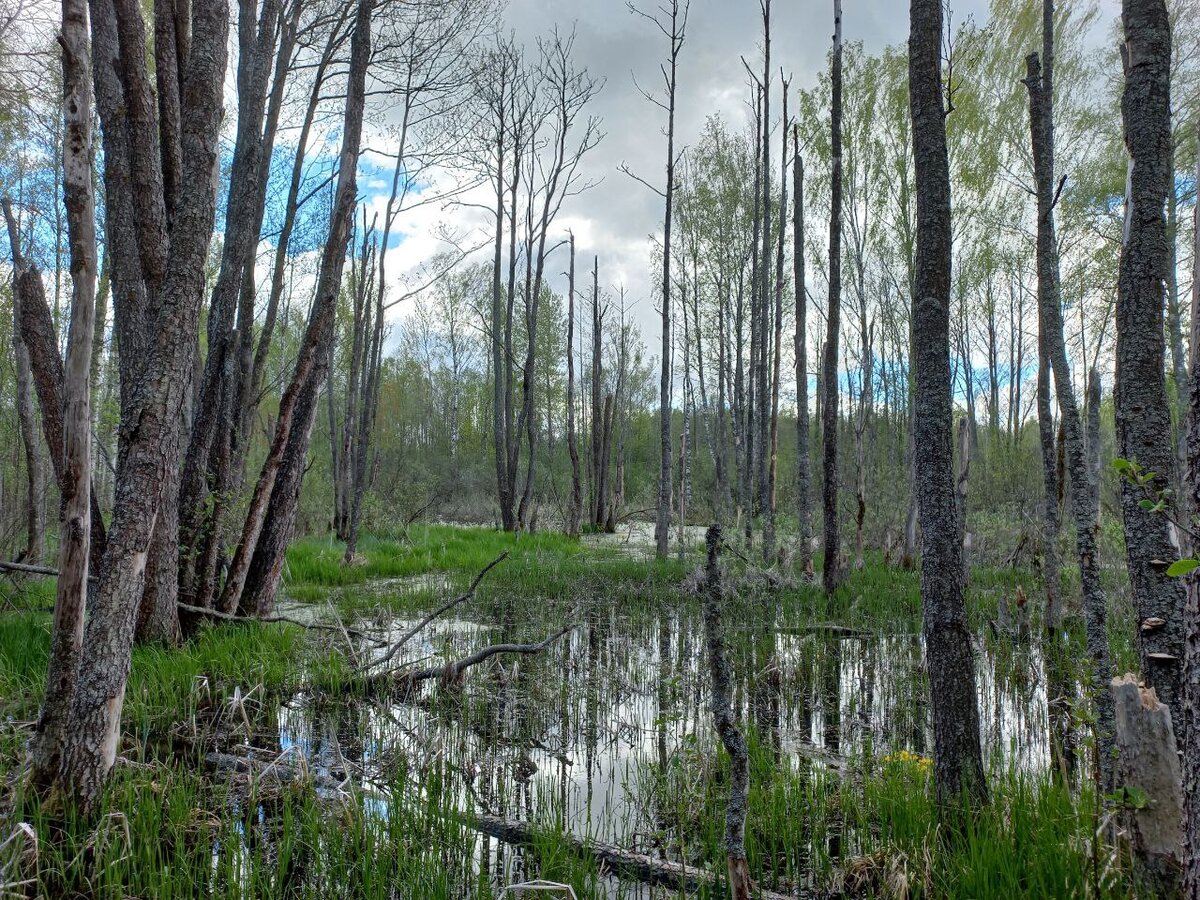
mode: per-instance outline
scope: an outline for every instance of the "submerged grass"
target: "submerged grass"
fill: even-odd
[[[0,879],[32,878],[33,892],[53,896],[495,898],[503,884],[536,876],[572,884],[581,898],[651,897],[642,887],[614,879],[564,842],[562,810],[555,797],[511,785],[544,827],[532,845],[520,852],[483,837],[461,819],[463,766],[451,737],[424,735],[436,745],[428,754],[401,754],[382,768],[371,792],[331,798],[308,783],[269,790],[211,776],[199,764],[197,747],[177,740],[181,732],[201,733],[224,714],[232,697],[254,692],[250,728],[230,741],[280,741],[279,701],[316,686],[340,685],[350,675],[336,639],[319,638],[289,624],[206,627],[180,648],[137,647],[132,661],[121,755],[98,820],[55,822],[33,799],[12,788],[0,808],[1,843],[20,821],[33,826],[35,853],[22,838],[0,851]],[[764,884],[860,897],[1124,897],[1118,866],[1103,878],[1092,868],[1097,799],[1087,782],[1072,789],[1054,777],[997,769],[990,781],[993,801],[949,830],[934,797],[928,760],[918,753],[877,751],[869,737],[834,760],[781,753],[774,737],[749,728],[752,754],[748,849],[753,873]],[[375,610],[403,617],[461,590],[486,564],[507,550],[510,558],[488,575],[475,599],[456,615],[533,635],[566,621],[598,622],[596,646],[587,651],[601,665],[628,650],[612,641],[606,620],[651,635],[664,615],[682,619],[696,602],[683,590],[700,559],[640,559],[554,534],[520,535],[447,526],[412,526],[403,541],[366,538],[350,566],[342,565],[343,545],[316,537],[298,541],[288,552],[285,593],[294,600],[322,605],[332,601],[347,619]],[[730,581],[738,586],[727,620],[735,666],[756,673],[776,650],[765,634],[805,633],[815,623],[912,636],[920,630],[919,573],[900,571],[873,557],[830,599],[818,587],[789,580],[765,580],[730,557]],[[622,787],[638,809],[625,813],[641,830],[628,836],[629,843],[722,872],[727,763],[710,736],[687,724],[689,715],[704,713],[696,690],[678,669],[660,689],[687,697],[674,713],[685,736],[661,758],[632,759]],[[49,616],[44,611],[0,613],[0,777],[13,787],[23,754],[28,722],[37,716],[49,643]],[[574,721],[586,720],[596,701],[590,673],[568,672],[572,657],[566,650],[523,664],[516,689],[534,698],[532,711],[506,739],[536,737],[553,710],[562,707],[565,722],[569,678],[590,680],[585,698],[572,697]],[[972,623],[981,632],[995,618],[1000,596],[1038,595],[1037,581],[1027,571],[973,571],[968,595]],[[917,669],[887,688],[904,697],[906,705],[889,712],[905,728],[920,717],[928,682]],[[438,710],[446,721],[486,720],[489,708],[472,693]],[[1023,650],[1003,649],[992,658],[1003,678],[1026,678],[1031,662]],[[368,730],[341,739],[353,760],[385,753]],[[633,681],[600,682],[607,691],[654,691],[658,671],[638,673]],[[781,690],[794,692],[803,706],[817,688],[786,680]],[[805,638],[804,654],[827,653],[826,639]],[[346,704],[347,722],[366,718],[352,697]],[[412,588],[405,580],[437,574]]]

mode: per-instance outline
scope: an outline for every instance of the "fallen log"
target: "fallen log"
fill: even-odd
[[[705,869],[677,862],[657,858],[593,839],[581,838],[569,833],[555,834],[558,840],[598,863],[603,864],[622,876],[646,883],[694,893],[703,890],[711,890],[721,887],[720,877]],[[535,846],[542,831],[532,824],[483,813],[463,817],[463,822],[488,835],[513,845],[529,847]],[[812,897],[812,894],[789,893],[785,894],[759,888],[754,895],[762,900],[795,900],[799,897]]]

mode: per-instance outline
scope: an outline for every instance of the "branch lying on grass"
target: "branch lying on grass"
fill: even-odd
[[[58,576],[58,570],[53,568],[16,562],[4,561],[0,561],[0,571],[7,571],[26,574],[42,576]]]
[[[378,636],[339,624],[334,625],[317,622],[307,622],[297,619],[278,615],[259,617],[229,614],[210,608],[194,606],[180,602],[176,605],[180,611],[225,622],[256,623],[284,623],[296,625],[303,628],[317,630],[326,630],[341,634],[351,634],[362,639],[382,644]]]
[[[429,614],[398,639],[384,655],[366,665],[363,670],[369,670],[383,665],[393,659],[402,647],[433,620],[458,605],[474,597],[476,590],[488,572],[502,561],[509,556],[508,551],[504,551],[478,573],[465,593],[447,602]]]

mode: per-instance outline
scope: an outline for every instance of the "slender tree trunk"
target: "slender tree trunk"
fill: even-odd
[[[579,532],[582,503],[582,490],[580,464],[577,442],[575,407],[575,377],[574,354],[575,314],[575,240],[573,232],[570,236],[570,254],[568,292],[568,323],[566,349],[567,360],[567,393],[566,397],[567,429],[567,442],[572,471],[572,491],[567,517],[566,530],[569,536],[577,536]]]
[[[507,419],[505,369],[506,347],[502,337],[506,330],[505,298],[502,280],[503,238],[504,233],[505,191],[506,109],[503,102],[503,81],[499,88],[499,102],[495,103],[494,112],[498,119],[496,131],[495,208],[492,283],[492,305],[490,322],[493,378],[493,448],[496,469],[498,504],[501,516],[501,526],[506,531],[512,531],[515,524],[512,519],[511,488],[508,482],[507,448],[505,423]]]
[[[784,275],[784,251],[787,214],[787,179],[788,117],[787,96],[790,87],[788,81],[783,81],[783,107],[779,223],[777,239],[774,303],[773,347],[771,389],[770,441],[767,500],[767,527],[764,533],[764,562],[771,565],[775,556],[776,507],[776,485],[778,461],[779,429],[779,392],[781,379]]]
[[[753,890],[745,848],[745,825],[749,796],[749,756],[746,742],[735,722],[733,699],[733,672],[727,656],[723,634],[722,611],[724,600],[719,559],[722,539],[721,525],[711,525],[706,536],[707,553],[704,618],[711,688],[711,709],[716,730],[730,758],[731,770],[729,795],[726,807],[724,840],[727,860],[727,872],[731,900],[750,900]]]
[[[604,436],[603,387],[603,324],[604,310],[601,306],[598,285],[598,257],[594,257],[592,303],[592,360],[591,383],[591,451],[592,495],[591,523],[597,528],[602,527],[605,517],[604,460],[602,449]]]
[[[316,395],[329,359],[337,301],[356,200],[356,172],[365,102],[365,78],[370,52],[370,29],[372,0],[359,0],[351,48],[351,61],[338,178],[328,237],[323,253],[312,310],[297,357],[291,382],[280,403],[275,435],[250,502],[241,538],[217,607],[229,614],[238,609],[269,510],[271,515],[290,530],[317,404]],[[270,608],[283,559],[283,548],[275,544],[257,570],[268,575],[264,586],[253,599],[256,613]],[[277,475],[284,471],[280,494],[275,494]]]
[[[1089,483],[1092,499],[1092,505],[1096,513],[1096,525],[1100,526],[1100,492],[1102,480],[1101,471],[1101,417],[1102,391],[1099,371],[1094,366],[1089,373],[1087,385],[1087,422],[1086,437],[1088,461]]]
[[[1030,96],[1030,115],[1038,212],[1037,242],[1039,333],[1044,336],[1049,364],[1052,369],[1065,439],[1065,454],[1071,489],[1071,504],[1075,522],[1088,648],[1092,663],[1093,699],[1097,706],[1098,758],[1102,784],[1109,785],[1112,771],[1113,715],[1105,594],[1100,580],[1096,522],[1088,481],[1086,455],[1083,443],[1083,428],[1066,353],[1059,283],[1059,265],[1053,213],[1055,200],[1053,140],[1052,79],[1044,78],[1037,53],[1027,56],[1027,85]],[[1044,47],[1053,50],[1053,13],[1051,0],[1045,0]]]
[[[772,208],[770,133],[771,110],[770,101],[771,74],[770,65],[770,0],[760,0],[763,23],[763,71],[761,166],[762,219],[758,314],[759,351],[756,388],[755,425],[755,485],[758,513],[764,516],[764,560],[768,551],[766,530],[769,526],[770,507],[768,470],[771,381],[771,320],[772,298],[771,277],[774,246],[772,239]]]
[[[655,528],[656,556],[664,559],[668,553],[673,488],[671,438],[671,377],[670,354],[671,310],[670,286],[671,270],[671,242],[675,171],[675,154],[674,147],[677,62],[684,37],[687,9],[680,10],[680,0],[672,0],[670,29],[668,35],[671,43],[668,67],[667,88],[667,146],[662,276],[661,281],[661,347],[659,403],[660,463]]]
[[[1061,626],[1063,610],[1058,540],[1061,526],[1060,486],[1055,443],[1055,425],[1051,406],[1052,378],[1046,339],[1039,327],[1039,366],[1037,382],[1037,401],[1039,436],[1043,478],[1043,557],[1042,570],[1045,592],[1044,626],[1048,635],[1056,634]]]
[[[800,570],[807,576],[812,576],[811,476],[807,354],[807,305],[805,259],[804,184],[804,172],[799,140],[799,125],[793,127],[795,155],[793,167],[794,219],[793,257],[795,295],[795,356],[797,395],[797,503],[799,555]]]
[[[20,249],[19,232],[6,196],[4,211],[7,219],[14,264],[13,305],[13,340],[15,362],[18,423],[25,459],[27,495],[26,500],[26,546],[22,559],[31,563],[40,562],[44,553],[45,529],[45,486],[33,398],[35,389],[29,350],[22,336],[21,325],[23,318],[23,297],[43,290],[38,273],[25,264]]]
[[[823,442],[824,479],[823,494],[824,524],[824,561],[823,584],[827,593],[832,593],[842,581],[842,569],[838,512],[838,422],[839,412],[838,351],[840,331],[841,277],[842,135],[842,41],[841,0],[834,0],[835,29],[832,68],[831,144],[832,176],[829,252],[829,293],[827,315],[827,329],[823,375]]]
[[[60,540],[57,585],[45,697],[30,749],[30,779],[41,791],[51,787],[59,770],[63,743],[75,688],[84,631],[91,531],[90,474],[91,441],[90,382],[97,268],[94,186],[93,116],[90,41],[85,0],[63,0],[61,40],[63,69],[65,137],[63,147],[64,195],[68,224],[72,294],[63,408],[64,436],[61,490]]]
[[[19,317],[17,333],[25,350],[41,412],[42,431],[61,498],[66,496],[64,456],[63,390],[64,374],[51,308],[47,302],[40,273],[25,260],[16,242],[17,228],[8,198],[4,197],[2,203],[12,241],[15,283],[14,288],[15,312]],[[98,571],[107,540],[104,522],[94,487],[89,493],[91,538],[89,544],[90,565],[93,572]],[[20,384],[20,358],[18,358],[18,388]]]
[[[939,802],[953,805],[965,797],[977,803],[987,800],[987,788],[982,762],[972,637],[965,610],[961,545],[953,479],[952,414],[949,331],[952,244],[950,183],[942,86],[943,13],[941,0],[912,0],[909,45],[909,77],[917,198],[917,256],[913,311],[916,386],[915,405],[916,444],[920,452],[918,495],[923,543],[921,558],[921,590],[926,654],[933,708],[935,781]]]
[[[749,353],[746,389],[745,418],[742,426],[745,444],[744,472],[745,496],[745,538],[748,549],[752,543],[755,518],[760,511],[759,496],[755,479],[757,472],[758,435],[757,431],[758,409],[762,399],[759,393],[758,375],[762,353],[761,309],[760,298],[762,290],[762,267],[767,263],[761,256],[760,232],[763,213],[761,200],[763,120],[765,115],[761,85],[757,85],[754,126],[755,132],[755,156],[753,179],[753,207],[751,233],[749,332]]]
[[[1127,200],[1125,237],[1121,251],[1116,320],[1117,330],[1114,399],[1119,454],[1156,474],[1155,485],[1162,490],[1170,486],[1175,453],[1169,439],[1171,424],[1164,379],[1164,285],[1170,260],[1164,208],[1171,185],[1173,151],[1170,114],[1171,29],[1165,0],[1123,2],[1125,77],[1122,110],[1126,147],[1131,161],[1130,190]],[[1190,716],[1182,701],[1183,616],[1184,594],[1180,580],[1167,576],[1162,560],[1174,558],[1166,517],[1141,509],[1142,491],[1126,481],[1121,494],[1130,580],[1140,625],[1137,631],[1143,678],[1155,688],[1160,699],[1179,714],[1171,716],[1180,744]]]

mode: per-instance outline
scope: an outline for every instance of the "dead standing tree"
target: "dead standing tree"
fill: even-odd
[[[567,514],[566,531],[569,536],[579,535],[582,506],[582,486],[575,411],[575,367],[574,363],[575,317],[575,299],[576,247],[574,234],[569,232],[570,256],[568,278],[568,324],[566,350],[567,372],[568,377],[566,398],[567,414],[567,442],[572,471],[572,492]]]
[[[604,84],[573,64],[574,33],[564,36],[555,31],[549,40],[539,41],[538,116],[531,138],[527,183],[526,266],[524,297],[527,347],[522,377],[522,403],[513,447],[518,447],[523,430],[527,445],[526,474],[516,522],[520,528],[532,528],[537,452],[537,420],[534,381],[536,373],[540,306],[543,298],[546,258],[555,247],[547,248],[547,236],[565,200],[591,187],[593,183],[584,179],[579,168],[584,157],[603,137],[597,118],[583,114]],[[517,469],[515,457],[510,471]]]
[[[804,170],[799,141],[799,125],[794,125],[793,130],[794,161],[793,166],[794,221],[793,256],[795,302],[795,374],[797,390],[797,445],[796,502],[798,521],[799,565],[805,576],[812,576],[811,474],[807,354],[807,299],[804,250],[805,231],[804,212]]]
[[[834,0],[834,32],[832,62],[831,143],[832,176],[829,251],[829,297],[826,317],[827,325],[822,382],[823,405],[822,414],[824,478],[823,489],[824,533],[824,557],[823,583],[826,593],[831,593],[841,584],[842,574],[838,512],[838,424],[839,413],[838,346],[840,334],[841,278],[842,134],[842,17],[841,0]]]
[[[668,552],[673,487],[671,380],[671,236],[676,159],[675,148],[675,116],[678,60],[685,41],[690,0],[669,0],[651,13],[645,12],[632,3],[628,3],[629,10],[652,24],[668,41],[668,59],[660,68],[666,94],[665,101],[647,91],[639,89],[644,97],[667,114],[666,184],[662,191],[637,177],[622,163],[622,170],[656,192],[664,200],[663,262],[661,280],[661,347],[659,404],[660,457],[655,525],[656,556],[664,559]]]

